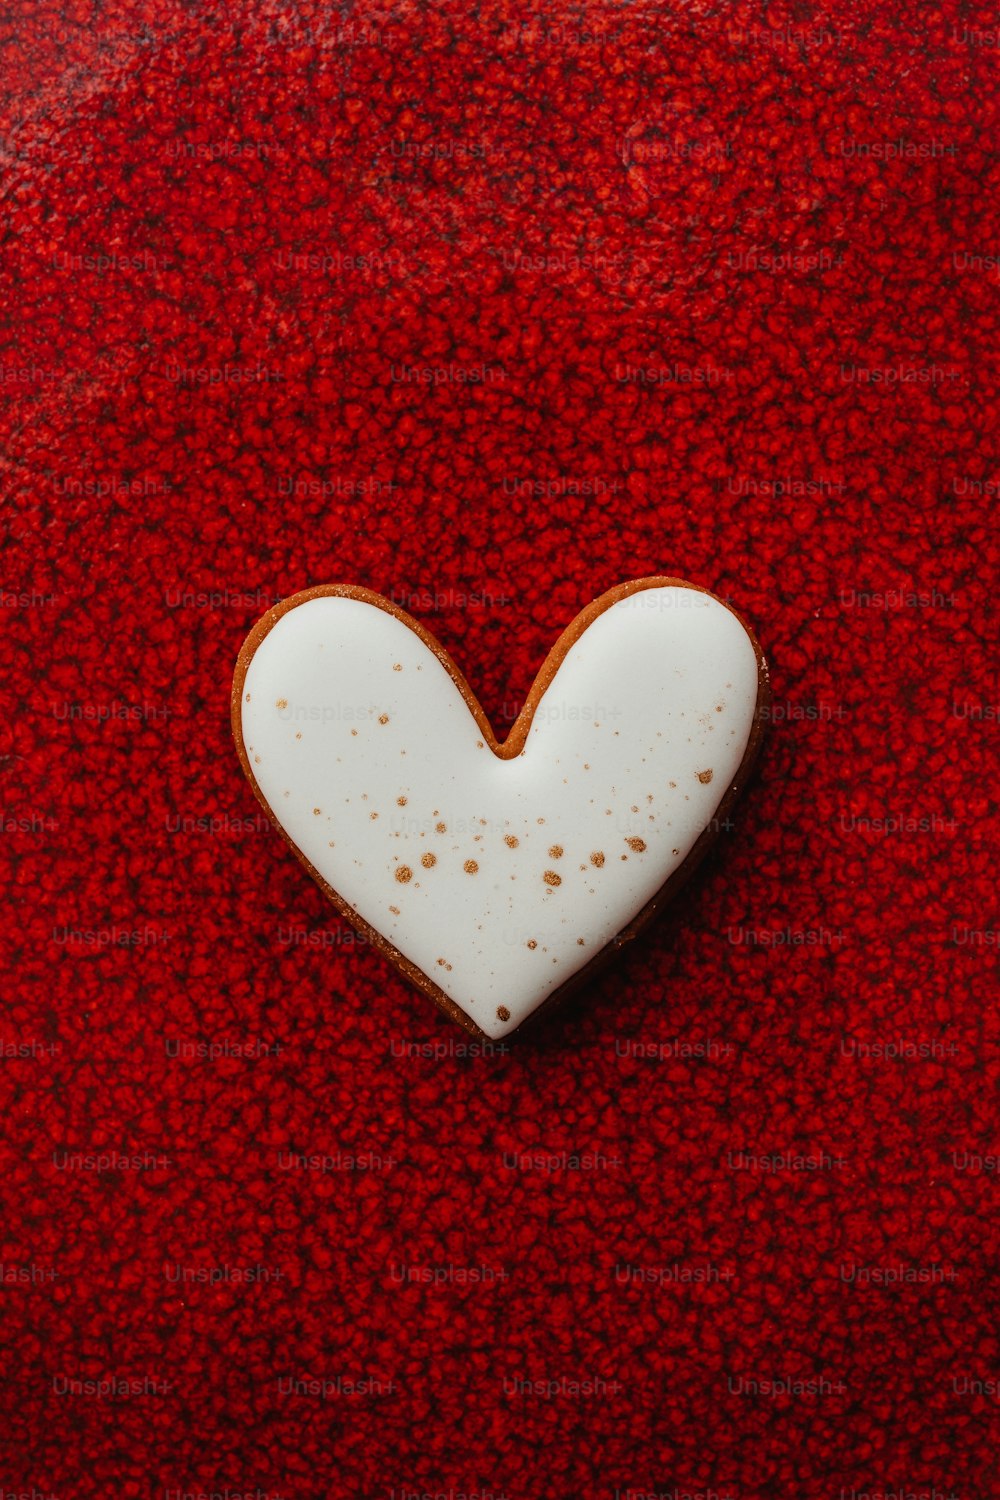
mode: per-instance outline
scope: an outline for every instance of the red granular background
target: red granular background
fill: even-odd
[[[2,1019],[3,1490],[123,1499],[217,1490],[297,1500],[438,1492],[538,1500],[654,1493],[839,1500],[842,1491],[999,1495],[997,1418],[996,621],[1000,247],[996,20],[992,8],[866,0],[816,10],[683,3],[532,11],[452,0],[382,9],[302,3],[15,3],[2,22],[3,826],[6,909]],[[651,572],[679,573],[729,599],[753,622],[773,667],[774,717],[760,773],[706,865],[663,920],[570,1005],[504,1053],[467,1055],[468,1039],[346,930],[257,811],[229,738],[228,691],[239,643],[271,601],[314,583],[352,581],[392,595],[441,638],[504,730],[559,630],[606,587]]]

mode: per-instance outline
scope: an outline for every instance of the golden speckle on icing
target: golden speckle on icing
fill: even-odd
[[[526,946],[531,950],[535,950],[538,946],[536,940],[532,939],[533,940],[528,940]]]
[[[385,714],[381,714],[378,719],[379,724],[384,725],[389,722],[389,716]]]
[[[561,885],[561,877],[554,871],[548,870],[543,873],[543,879],[547,886],[554,888]]]
[[[442,821],[435,824],[435,831],[439,833],[446,833],[446,824]]]
[[[472,859],[465,861],[463,868],[466,873],[471,875],[477,873],[479,868],[478,863]]]
[[[352,728],[350,732],[351,732],[351,735],[356,737],[358,733],[357,729]]]
[[[399,916],[400,914],[400,909],[394,905],[390,905],[389,909],[394,915]]]
[[[288,706],[288,700],[284,698],[280,698],[276,700],[276,707],[280,710],[285,710]]]
[[[321,808],[315,806],[312,813],[317,816],[321,814]]]
[[[497,1016],[500,1020],[505,1022],[510,1019],[510,1012],[507,1007],[502,1005],[497,1008]]]
[[[704,784],[708,784],[713,780],[713,769],[708,769],[697,773],[697,779]]]
[[[423,867],[429,869],[433,867],[437,861],[436,857],[433,853],[427,852],[421,856],[421,863]]]
[[[402,671],[402,663],[397,663],[393,665],[393,671],[398,672]]]
[[[563,856],[564,850],[561,845],[555,844],[548,850],[550,858],[557,859],[561,858]]]
[[[412,878],[412,870],[407,865],[401,865],[395,869],[395,879],[400,883],[406,883]]]
[[[401,796],[396,799],[397,801],[397,805],[401,807],[407,805],[407,799],[405,796]]]
[[[515,848],[519,846],[519,839],[515,836],[511,834],[504,835],[504,841],[507,846],[511,848]]]
[[[636,837],[628,837],[626,842],[633,852],[640,853],[645,852],[647,847],[643,839]]]
[[[599,868],[603,866],[605,862],[605,854],[601,851],[596,851],[591,853],[590,858],[590,863]]]

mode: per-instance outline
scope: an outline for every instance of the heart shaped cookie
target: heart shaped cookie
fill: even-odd
[[[344,916],[454,1019],[477,1036],[499,1040],[577,983],[644,924],[693,867],[748,773],[760,740],[767,668],[752,633],[729,607],[704,590],[672,578],[651,577],[620,585],[593,602],[555,642],[506,741],[499,743],[461,672],[431,635],[391,601],[360,587],[332,586],[309,589],[281,602],[257,623],[240,652],[233,685],[232,722],[238,752],[255,794],[302,862]]]

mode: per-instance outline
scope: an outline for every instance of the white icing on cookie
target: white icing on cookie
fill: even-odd
[[[753,643],[737,617],[714,597],[679,585],[644,589],[604,609],[572,645],[539,703],[521,754],[505,760],[491,750],[452,676],[412,629],[388,611],[350,596],[312,597],[284,612],[256,647],[242,687],[242,733],[248,761],[262,794],[291,840],[345,902],[426,975],[492,1039],[508,1034],[625,928],[677,869],[711,820],[742,763],[754,726],[759,669]]]

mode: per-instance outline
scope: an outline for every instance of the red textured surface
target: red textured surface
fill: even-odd
[[[522,1500],[706,1490],[743,1499],[902,1490],[997,1496],[995,853],[998,274],[997,56],[989,9],[861,1],[815,12],[709,5],[610,7],[554,18],[497,5],[328,10],[308,3],[33,5],[16,0],[2,27],[4,655],[0,856],[7,893],[3,1030],[3,1491],[127,1497],[229,1489],[302,1499],[480,1491]],[[677,572],[729,598],[752,620],[773,665],[776,717],[760,776],[708,864],[665,920],[560,1017],[508,1055],[462,1057],[463,1035],[345,931],[255,807],[229,739],[227,694],[238,644],[272,599],[321,581],[356,581],[405,601],[458,659],[498,727],[508,724],[559,629],[593,596],[626,577]],[[747,1166],[738,1153],[818,1156],[813,1169]],[[529,1169],[515,1155],[578,1153],[598,1162]],[[130,1395],[65,1390],[65,1381],[138,1381]],[[749,1381],[826,1381],[819,1389],[748,1395]],[[74,1159],[90,1152],[140,1158],[102,1171]],[[342,1383],[287,1395],[287,1378]],[[303,1168],[284,1153],[342,1159]]]

